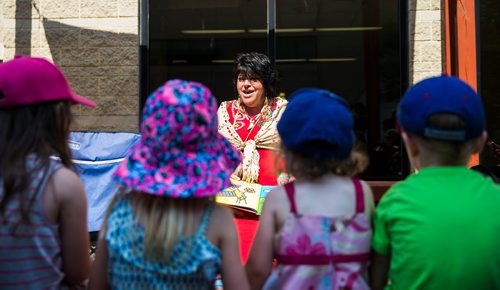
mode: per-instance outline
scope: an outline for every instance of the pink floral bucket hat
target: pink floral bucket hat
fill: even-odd
[[[241,161],[240,153],[222,136],[217,131],[217,103],[210,90],[200,83],[178,80],[169,80],[149,96],[145,105],[141,127],[141,139],[121,164],[114,174],[114,180],[126,189],[162,196],[177,198],[196,198],[214,195],[221,190],[230,186],[229,177]]]

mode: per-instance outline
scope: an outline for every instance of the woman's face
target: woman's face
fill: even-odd
[[[246,107],[253,108],[258,108],[263,106],[265,99],[265,90],[264,86],[262,82],[256,78],[250,77],[240,74],[238,77],[236,85],[238,94],[243,103]]]

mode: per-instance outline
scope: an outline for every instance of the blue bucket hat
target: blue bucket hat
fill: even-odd
[[[290,100],[277,126],[278,131],[284,145],[290,150],[304,156],[339,160],[343,160],[350,156],[355,139],[355,135],[353,129],[353,119],[351,111],[346,101],[333,93],[326,90],[311,88],[300,89],[293,93]]]
[[[405,130],[416,135],[438,140],[451,141],[464,141],[473,139],[479,137],[485,129],[485,113],[481,99],[472,87],[458,78],[444,75],[443,76],[433,77],[422,80],[409,89],[405,94],[400,102],[397,114],[397,118],[400,126]],[[428,123],[429,117],[436,113],[449,113],[454,114],[462,118],[465,123],[465,127],[460,129],[448,130],[431,127]]]

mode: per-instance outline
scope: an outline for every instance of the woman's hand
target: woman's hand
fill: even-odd
[[[296,179],[293,176],[288,174],[284,172],[280,173],[277,179],[277,181],[278,185],[282,185],[291,182],[292,182]]]

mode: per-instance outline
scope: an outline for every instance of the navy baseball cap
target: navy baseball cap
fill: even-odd
[[[464,141],[473,139],[479,137],[485,129],[485,113],[481,99],[474,89],[466,83],[458,78],[444,75],[443,76],[433,77],[422,80],[409,89],[404,95],[400,102],[397,114],[397,118],[400,125],[404,130],[417,135],[433,139],[448,141]],[[449,113],[454,114],[462,118],[465,124],[464,128],[449,130],[433,127],[428,124],[429,117],[436,113]]]
[[[290,150],[298,153],[304,156],[341,160],[350,156],[355,139],[353,128],[353,119],[351,111],[346,101],[333,93],[326,90],[311,88],[297,90],[291,95],[290,100],[277,126],[278,132],[284,145]]]

